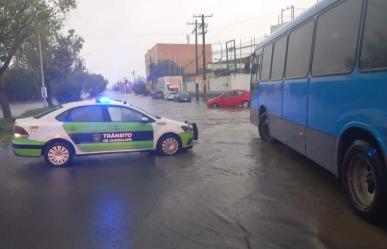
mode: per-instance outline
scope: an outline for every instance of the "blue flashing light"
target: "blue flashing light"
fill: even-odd
[[[110,98],[106,97],[101,97],[97,99],[97,102],[100,103],[105,103],[105,104],[110,102],[111,101]]]

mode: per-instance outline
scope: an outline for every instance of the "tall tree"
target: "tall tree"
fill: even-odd
[[[27,38],[38,31],[40,27],[47,24],[56,26],[60,26],[64,19],[64,15],[72,8],[76,8],[76,0],[0,0],[0,83],[0,105],[2,109],[4,118],[12,118],[11,112],[6,94],[2,77],[5,72],[11,63],[16,53],[20,49]]]
[[[45,73],[45,82],[48,89],[48,97],[47,99],[50,105],[52,105],[52,98],[55,93],[55,84],[64,84],[68,77],[73,73],[77,74],[85,71],[84,63],[80,56],[80,52],[82,48],[84,42],[83,38],[76,35],[74,30],[70,29],[65,37],[59,32],[54,33],[52,38],[48,43],[45,49],[44,63]]]

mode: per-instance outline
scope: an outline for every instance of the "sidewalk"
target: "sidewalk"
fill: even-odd
[[[14,103],[10,104],[10,106],[13,118],[14,117],[16,117],[28,110],[40,108],[45,106],[44,105],[43,101],[39,101],[41,102],[30,102]],[[2,115],[1,107],[0,109],[0,118],[3,118],[3,113]]]

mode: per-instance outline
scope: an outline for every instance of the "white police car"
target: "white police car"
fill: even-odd
[[[70,103],[33,117],[15,120],[15,134],[12,144],[15,155],[20,156],[44,156],[45,161],[51,166],[62,167],[69,165],[73,157],[78,155],[97,154],[117,152],[148,151],[156,151],[164,155],[174,155],[183,149],[189,149],[193,147],[193,140],[198,140],[198,132],[196,123],[180,122],[152,115],[121,101],[111,101],[105,97],[95,101],[86,101]]]

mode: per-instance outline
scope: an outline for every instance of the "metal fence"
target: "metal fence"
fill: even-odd
[[[257,44],[264,39],[262,38],[251,38],[250,41],[245,41],[233,39],[223,43],[218,43],[212,44],[212,63],[208,67],[209,73],[213,73],[215,77],[220,77],[238,73],[250,73],[250,67],[251,57]]]
[[[250,67],[251,57],[257,44],[265,38],[263,37],[260,38],[252,38],[248,41],[237,40],[235,39],[224,42],[212,43],[211,59],[211,63],[207,66],[206,71],[208,75],[208,78],[214,78],[226,76],[233,74],[250,74]],[[184,68],[195,64],[195,59],[191,59],[193,60],[185,65],[181,65],[184,70]],[[194,79],[196,75],[185,75],[186,80]],[[198,56],[198,59],[201,63],[202,59],[202,55],[201,52]],[[199,68],[198,73],[200,76],[202,73],[202,68]]]

